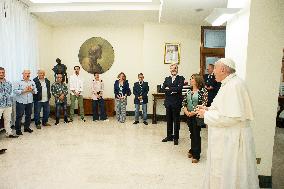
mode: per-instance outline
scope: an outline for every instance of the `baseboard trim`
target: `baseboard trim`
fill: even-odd
[[[259,180],[259,187],[262,188],[272,188],[272,176],[268,176],[260,175],[258,176]]]

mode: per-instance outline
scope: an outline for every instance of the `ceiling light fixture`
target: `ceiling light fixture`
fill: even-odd
[[[205,20],[213,26],[219,26],[230,20],[234,16],[242,9],[239,8],[215,8],[212,12]]]
[[[152,2],[152,0],[29,0],[33,3],[147,3]]]

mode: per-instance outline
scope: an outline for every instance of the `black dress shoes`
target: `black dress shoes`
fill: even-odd
[[[178,145],[178,139],[174,139],[174,145]]]
[[[9,135],[8,138],[18,138],[20,136],[13,135]]]
[[[4,154],[7,149],[0,149],[0,154]]]
[[[24,132],[27,132],[32,133],[34,131],[32,129],[28,128],[24,129]]]
[[[162,142],[174,141],[173,140],[173,138],[169,138],[167,137],[163,139]]]
[[[148,122],[147,121],[143,121],[144,124],[147,125],[148,125]]]
[[[20,131],[16,131],[16,135],[22,135],[24,134]]]
[[[140,121],[137,121],[133,122],[133,124],[138,124],[139,122]]]

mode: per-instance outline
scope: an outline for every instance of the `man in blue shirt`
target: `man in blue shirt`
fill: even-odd
[[[12,132],[11,126],[11,122],[12,104],[11,98],[12,92],[12,86],[11,82],[7,81],[5,78],[5,69],[2,67],[0,67],[0,117],[3,116],[4,122],[4,127],[6,132],[6,136],[10,138],[16,138],[19,136],[14,136]]]
[[[37,94],[37,90],[34,81],[30,80],[30,70],[24,70],[22,74],[23,74],[23,79],[15,84],[14,91],[16,103],[16,119],[15,124],[16,134],[18,135],[22,135],[21,128],[21,121],[24,114],[25,113],[24,133],[25,132],[27,132],[32,133],[33,131],[30,127],[32,110],[33,98],[33,94]]]

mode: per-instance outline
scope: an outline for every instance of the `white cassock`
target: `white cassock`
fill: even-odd
[[[248,92],[246,87],[242,80],[234,74],[231,74],[222,81],[222,85],[217,95],[204,115],[204,120],[208,127],[208,144],[206,169],[203,186],[204,189],[258,189],[259,187],[258,177],[256,169],[256,163],[254,143],[252,130],[249,123],[253,118],[252,108]]]

